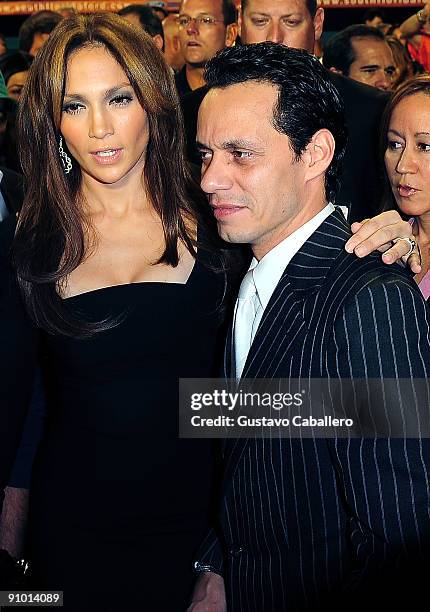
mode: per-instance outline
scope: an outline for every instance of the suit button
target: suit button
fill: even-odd
[[[236,558],[240,556],[244,551],[244,547],[239,545],[233,545],[229,551],[231,556]]]

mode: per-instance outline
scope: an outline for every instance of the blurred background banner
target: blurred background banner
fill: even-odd
[[[138,0],[135,2],[108,0],[55,0],[43,2],[13,2],[0,0],[0,15],[19,15],[28,14],[42,10],[57,10],[63,8],[74,8],[77,12],[89,13],[102,11],[115,12],[130,4],[146,4],[147,0]],[[332,7],[340,8],[345,7],[363,8],[380,7],[414,7],[423,6],[422,2],[403,0],[381,0],[371,2],[364,0],[319,0],[318,4],[327,8]],[[180,2],[176,1],[166,1],[165,4],[166,9],[171,12],[177,12],[179,8]],[[240,5],[240,0],[237,0],[235,4]]]

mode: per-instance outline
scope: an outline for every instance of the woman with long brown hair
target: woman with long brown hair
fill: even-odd
[[[212,448],[209,441],[178,440],[178,378],[214,376],[226,284],[223,257],[213,249],[205,217],[207,206],[184,161],[179,103],[171,73],[151,39],[116,15],[74,16],[60,23],[36,58],[22,96],[18,126],[27,191],[12,247],[12,283],[2,285],[3,350],[9,352],[4,372],[9,386],[2,389],[2,417],[9,428],[2,447],[1,486],[10,468],[11,452],[31,395],[34,365],[39,360],[43,371],[47,406],[46,429],[35,460],[30,494],[29,553],[34,575],[34,589],[63,589],[66,610],[180,610],[185,608],[192,580],[192,557],[208,526],[212,477]],[[1,243],[14,236],[12,223],[2,229]]]
[[[47,406],[46,425],[34,466],[30,495],[29,553],[34,573],[34,589],[63,589],[66,610],[157,610],[170,612],[185,609],[192,580],[191,560],[209,524],[212,487],[212,446],[204,440],[178,440],[178,378],[205,378],[216,374],[228,285],[226,271],[231,269],[227,254],[218,249],[206,217],[207,203],[184,162],[182,127],[179,103],[170,71],[149,36],[113,15],[73,16],[59,24],[36,57],[22,95],[18,126],[27,193],[16,229],[7,219],[0,228],[0,365],[4,384],[0,385],[0,493],[7,481],[26,410],[32,396],[35,365],[41,363]],[[12,270],[7,255],[12,242]]]

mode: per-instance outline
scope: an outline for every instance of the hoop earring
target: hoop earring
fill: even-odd
[[[72,169],[72,163],[71,159],[64,150],[63,145],[62,136],[60,136],[58,148],[61,162],[62,163],[64,172],[66,175],[69,174]]]

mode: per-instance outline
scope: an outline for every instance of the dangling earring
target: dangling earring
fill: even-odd
[[[72,163],[71,159],[63,149],[63,145],[62,136],[60,136],[58,148],[60,157],[64,172],[66,175],[69,174],[72,169]]]

